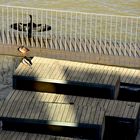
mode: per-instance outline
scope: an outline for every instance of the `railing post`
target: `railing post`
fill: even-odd
[[[128,25],[127,21],[128,23],[128,18],[126,18],[126,22],[125,25],[126,23],[125,32],[125,57],[126,55],[127,43],[127,30],[128,26],[127,23]]]
[[[2,33],[3,45],[5,43],[4,30],[4,9],[2,7]]]
[[[117,43],[117,29],[118,19],[116,15],[115,17],[116,21],[114,22],[116,22],[115,27],[115,45],[114,52],[116,56]]]

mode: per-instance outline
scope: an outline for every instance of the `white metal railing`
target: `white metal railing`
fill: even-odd
[[[74,51],[94,53],[112,55],[121,55],[133,57],[140,57],[140,17],[124,16],[108,15],[91,13],[75,12],[56,10],[41,9],[21,7],[7,6],[0,5],[0,43],[5,44],[26,45],[30,47],[37,47],[63,50],[70,51]],[[32,31],[32,35],[31,38],[28,38],[28,24],[30,21],[29,15],[32,15],[33,20],[32,27],[34,22],[36,25],[40,24],[44,27],[46,25],[51,25],[51,30],[49,31],[39,32],[40,28],[39,27]],[[16,23],[19,25],[19,23],[27,24],[27,27],[25,29],[23,28],[19,31],[11,28],[11,24],[13,24]]]

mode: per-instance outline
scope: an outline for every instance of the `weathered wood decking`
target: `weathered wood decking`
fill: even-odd
[[[0,135],[0,139],[3,140],[81,140],[80,138],[72,138],[68,137],[56,136],[48,135],[38,134],[32,133],[20,132],[12,131],[8,131],[2,130],[4,131],[1,131]],[[82,140],[86,140],[87,139],[82,139]]]
[[[94,138],[98,140],[102,140],[104,132],[105,124],[104,114],[104,110],[100,110],[96,107],[93,108],[89,106],[75,106],[72,104],[58,103],[54,103],[48,102],[44,99],[47,99],[47,94],[43,93],[32,92],[24,91],[13,91],[6,99],[2,104],[2,106],[0,112],[0,119],[3,123],[3,129],[8,129],[33,132],[38,132],[48,134],[49,131],[53,131],[54,133],[58,133],[62,135],[75,136],[81,136],[88,138]],[[80,133],[83,132],[83,134]]]
[[[52,59],[38,57],[34,57],[32,60],[33,64],[31,67],[27,67],[21,63],[18,68],[17,68],[13,77],[14,82],[14,88],[21,89],[33,90],[38,91],[42,91],[53,92],[69,94],[77,94],[81,96],[82,95],[86,93],[86,96],[90,96],[104,98],[109,98],[116,99],[118,95],[119,91],[120,79],[116,72],[112,70],[110,70],[110,67],[103,66],[90,64],[67,61]]]
[[[97,124],[103,122],[102,117],[103,115],[127,119],[138,119],[139,111],[140,104],[135,102],[120,101],[118,100],[103,99],[87,97],[82,97],[78,96],[54,93],[48,93],[31,91],[17,90],[13,90],[8,96],[6,99],[1,101],[0,104],[1,108],[0,109],[0,116],[3,117],[23,118],[34,119],[38,119],[42,120],[44,119],[53,120],[60,119],[56,121],[62,121],[78,123],[80,120],[87,123],[91,123],[89,121],[91,117],[94,117],[97,119],[96,122]],[[82,114],[76,116],[76,113],[79,109],[84,111],[81,111]],[[104,115],[103,111],[102,114],[99,113],[102,110],[106,111]],[[94,111],[99,111],[98,114],[93,114],[96,112]],[[96,117],[100,114],[101,118],[97,118]],[[85,119],[83,118],[82,120],[81,116],[85,117]],[[64,113],[66,110],[66,113],[62,114],[64,110]],[[57,112],[55,114],[55,111],[59,111]],[[90,116],[85,116],[88,114]],[[69,120],[64,120],[66,119],[71,119]],[[71,118],[69,117],[67,116],[71,116]],[[92,115],[90,114],[93,113]],[[92,121],[94,120],[93,118]]]
[[[46,133],[50,131],[43,131],[43,129],[54,131],[55,129],[51,128],[47,129],[49,127],[42,126],[43,124],[49,126],[57,127],[61,127],[55,131],[64,132],[68,132],[63,129],[63,127],[78,128],[83,128],[85,131],[80,130],[82,136],[86,136],[87,132],[86,129],[88,129],[88,136],[90,135],[94,137],[96,134],[96,139],[103,139],[103,134],[112,136],[110,132],[115,132],[119,135],[123,131],[123,135],[118,137],[120,138],[127,134],[129,138],[129,136],[135,136],[138,128],[139,112],[140,103],[122,101],[103,99],[94,98],[86,97],[81,97],[69,95],[46,93],[17,90],[13,90],[6,99],[0,102],[0,118],[3,123],[3,129],[19,130],[26,131],[35,132]],[[73,132],[80,133],[76,129],[72,130],[69,131],[74,137],[75,133]],[[107,128],[105,134],[104,128],[104,124]],[[47,120],[47,122],[43,122],[43,120]],[[92,133],[90,133],[90,129],[92,129]],[[113,131],[112,129],[111,122],[113,126]],[[33,128],[29,126],[32,124]],[[41,127],[37,126],[41,124]],[[25,123],[23,128],[23,123]]]
[[[120,78],[120,82],[125,83],[140,85],[140,70],[131,68],[119,67],[110,66],[94,64],[82,63],[70,61],[66,61],[62,60],[52,59],[40,57],[34,57],[32,60],[33,64],[32,67],[27,67],[25,66],[21,63],[17,69],[16,68],[15,74],[18,75],[24,76],[24,74],[28,76],[37,76],[37,78],[45,78],[63,80],[71,80],[85,82],[95,82],[97,76],[99,76],[99,79],[97,79],[97,83],[106,83],[107,85],[111,83],[114,85],[116,81],[111,81],[111,77],[106,77],[106,80],[105,77],[104,78],[102,74],[106,74],[104,76],[110,73],[112,74],[108,76],[115,76],[114,79],[117,80],[116,76],[119,76]],[[50,71],[50,69],[54,70],[56,71]],[[73,75],[72,71],[76,73]]]
[[[30,55],[32,56],[36,55],[37,56],[49,57],[62,59],[79,61],[84,62],[95,63],[113,65],[123,66],[130,67],[135,67],[139,68],[140,66],[140,62],[139,64],[140,58],[140,44],[138,43],[132,43],[130,44],[122,42],[113,42],[107,41],[109,42],[102,41],[98,41],[92,40],[92,43],[90,40],[86,39],[78,39],[76,40],[69,37],[66,37],[68,38],[52,35],[51,36],[49,32],[46,37],[34,37],[34,36],[30,39],[27,38],[26,35],[17,34],[16,32],[6,31],[4,31],[4,39],[2,36],[2,30],[1,33],[0,42],[2,43],[0,47],[0,52],[4,54],[17,55],[19,55],[17,51],[16,51],[18,46],[23,45],[28,46],[31,50]],[[13,39],[12,37],[12,33],[14,37]]]

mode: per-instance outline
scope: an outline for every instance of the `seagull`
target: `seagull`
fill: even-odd
[[[23,54],[25,54],[30,51],[29,49],[23,46],[20,46],[18,49],[19,52]]]
[[[31,60],[25,56],[22,61],[22,63],[26,65],[31,66],[32,64]]]

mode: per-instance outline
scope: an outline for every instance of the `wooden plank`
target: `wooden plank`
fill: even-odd
[[[108,82],[110,74],[111,69],[112,68],[108,66],[107,71],[105,76],[102,80],[101,83],[104,84],[109,84],[106,82]]]
[[[40,58],[39,59],[38,57],[37,62],[34,66],[33,64],[31,69],[29,66],[28,70],[25,75],[26,76],[36,77],[37,71],[38,73],[39,68],[41,65],[41,63],[39,63],[43,60]]]
[[[139,113],[140,109],[140,104],[138,103],[136,103],[136,105],[134,109],[134,111],[132,115],[132,118],[136,119]]]
[[[40,63],[38,67],[38,70],[36,65],[35,68],[36,66],[36,71],[34,73],[35,78],[36,77],[41,77],[39,76],[45,72],[45,70],[44,68],[48,68],[44,66],[48,64],[47,63],[45,64],[41,62],[44,60],[40,59],[39,63]]]
[[[72,106],[70,112],[72,112],[75,118],[73,121],[75,123],[79,124],[80,123],[80,118],[81,118],[82,112],[83,111],[83,107],[80,107],[80,106],[74,106],[74,107]],[[73,111],[73,109],[75,107],[75,110]],[[77,110],[77,111],[74,111]],[[73,107],[73,108],[72,107]],[[68,114],[69,114],[69,113]]]
[[[14,117],[16,117],[18,110],[19,112],[21,102],[26,98],[23,97],[27,96],[27,98],[26,103],[27,101],[26,105],[27,104],[31,96],[29,95],[34,95],[30,93],[32,92],[27,92],[27,95],[25,92],[19,91],[18,94],[22,94],[21,95],[17,102],[16,103],[16,108],[15,106],[13,113],[9,116]],[[24,94],[24,95],[23,96],[23,94]],[[19,104],[19,105],[18,106],[18,104]]]
[[[68,115],[69,113],[69,107],[71,106],[67,105],[65,106],[64,107],[64,112],[61,118],[61,121],[64,122],[67,120],[65,119],[71,115]]]
[[[49,76],[49,79],[56,79],[56,77],[58,73],[57,72],[62,70],[60,69],[59,68],[61,64],[58,63],[60,62],[55,62],[52,70],[52,67],[50,70],[51,72]]]
[[[71,114],[67,120],[67,122],[71,123],[75,123],[74,122],[76,118],[78,121],[79,124],[80,120],[80,117],[79,120],[78,119],[76,116],[78,108],[78,106],[70,105],[68,106],[70,106],[70,110]]]
[[[50,79],[52,78],[50,78],[53,72],[54,71],[57,64],[57,61],[50,62],[52,61],[50,60],[49,59],[50,63],[53,63],[49,66],[51,67],[48,67],[48,71],[47,69],[46,74],[45,73],[43,78]]]
[[[80,68],[81,64],[80,62],[80,64],[76,63],[78,64],[75,63],[72,69],[69,70],[69,73],[67,77],[65,78],[69,81],[78,81],[79,75],[80,77],[80,73],[81,67]]]
[[[103,84],[105,82],[103,82],[106,77],[108,80],[108,73],[110,69],[110,68],[111,67],[107,66],[103,68],[105,69],[104,70],[100,79],[99,78],[99,83]],[[107,84],[106,82],[105,84]]]
[[[106,114],[108,116],[110,116],[110,113],[112,109],[114,101],[113,100],[109,100],[108,109],[107,107]]]
[[[94,78],[94,81],[91,82],[98,84],[105,70],[105,67],[107,66],[101,66],[99,70],[99,72],[98,70],[96,74],[98,75]]]
[[[115,75],[115,67],[112,67],[110,75],[108,81],[107,82],[109,86],[111,84],[113,79]],[[115,84],[116,84],[116,83],[115,82]]]
[[[136,104],[135,102],[132,102],[129,104],[130,106],[129,110],[127,114],[127,118],[131,118],[132,115]]]
[[[53,79],[62,80],[63,75],[64,76],[65,71],[66,67],[65,69],[66,66],[64,65],[68,62],[65,61],[61,61],[63,62],[61,63],[60,64],[58,62],[59,66],[58,67],[58,71],[56,72],[52,78]]]
[[[26,113],[25,108],[27,104],[28,106],[28,102],[27,101],[30,95],[30,92],[25,91],[25,92],[22,93],[25,94],[24,97],[21,98],[20,103],[20,107],[17,112],[14,112],[16,113],[12,115],[18,117],[21,118],[19,117],[23,118],[24,118],[24,117]]]
[[[83,77],[87,74],[86,73],[87,68],[85,68],[89,66],[88,65],[84,63],[82,63],[81,66],[81,71],[80,69],[78,79],[75,80],[78,81],[82,82],[83,80],[82,81]]]
[[[113,114],[112,112],[112,116],[117,116],[115,117],[119,116],[117,117],[121,116],[119,115],[123,105],[123,101],[118,101],[118,103],[115,111],[114,112]]]
[[[87,124],[89,123],[89,121],[91,114],[92,107],[87,107],[87,113],[86,114],[83,122]]]
[[[121,82],[125,82],[124,79],[125,81],[127,69],[126,68],[122,68],[120,75],[121,73]]]
[[[59,63],[58,61],[57,64],[54,69],[51,76],[51,79],[58,79],[58,78],[60,74],[61,72],[62,74],[63,69],[62,71],[63,67],[63,66],[60,61]],[[63,60],[62,62],[63,63]]]
[[[132,77],[133,77],[135,73],[135,69],[131,69],[129,75],[127,77],[126,81],[124,82],[129,83],[130,83],[131,80],[132,82]]]
[[[11,98],[7,101],[4,101],[6,102],[2,105],[4,106],[6,106],[2,108],[4,108],[2,116],[7,116],[7,114],[8,114],[11,107],[14,101],[17,96],[17,94],[13,94],[15,95],[11,97],[13,98]],[[15,93],[18,93],[18,91],[15,91]]]
[[[140,75],[139,77],[140,73],[140,71],[135,69],[135,72],[129,82],[129,83],[138,84],[137,81],[140,81],[137,79],[140,79]]]
[[[90,82],[89,80],[89,84],[91,81],[93,83],[97,83],[96,80],[98,77],[99,79],[100,72],[103,68],[103,66],[97,65],[96,64],[95,70],[93,67],[93,70],[91,74],[93,74],[91,76],[92,78]]]
[[[26,96],[23,101],[22,101],[19,109],[16,115],[17,118],[20,118],[22,114],[24,108],[26,104],[27,96]],[[27,118],[25,117],[29,118],[31,110],[30,109],[30,105],[33,105],[32,101],[33,103],[36,98],[34,97],[37,95],[34,94],[31,99],[32,100],[28,107],[28,111],[29,109],[28,113],[24,113],[27,114],[23,117]],[[26,97],[26,101],[25,99]]]
[[[115,99],[111,110],[109,116],[113,116],[116,111],[116,110],[118,106],[118,101],[116,100]]]
[[[126,102],[124,100],[120,111],[118,115],[118,117],[122,117],[124,112],[126,108]]]
[[[36,114],[36,113],[41,113],[35,110],[37,110],[39,106],[38,101],[41,100],[42,96],[43,95],[37,94],[36,97],[37,95],[35,102],[34,100],[32,110],[30,115],[30,119],[34,119],[34,118]],[[39,114],[37,114],[37,115],[38,115]]]
[[[131,102],[127,102],[126,105],[125,109],[122,116],[124,118],[128,118],[128,114],[130,107],[131,109],[130,105],[131,107]]]
[[[62,114],[62,110],[60,110],[62,105],[63,104],[55,104],[56,106],[54,113],[51,120],[56,121],[58,121],[58,118],[60,121],[59,115]]]
[[[47,102],[45,99],[42,103],[42,107],[38,118],[39,120],[43,120],[45,115],[48,111],[48,105],[46,104]],[[45,98],[47,99],[47,95]],[[46,94],[46,93],[45,92],[45,94]]]
[[[48,120],[53,120],[53,116],[55,112],[56,107],[57,105],[56,104],[52,104],[51,110],[50,111],[48,115],[48,119],[47,117]]]

